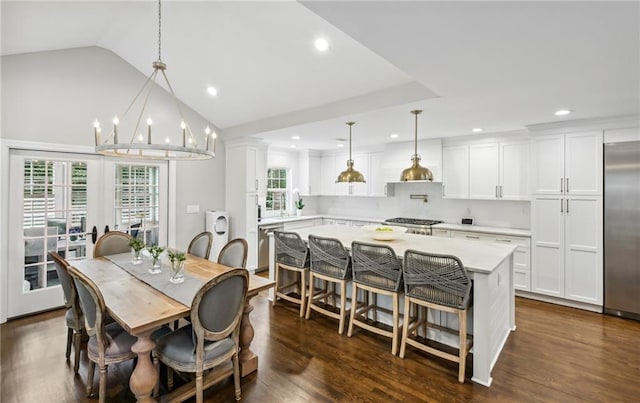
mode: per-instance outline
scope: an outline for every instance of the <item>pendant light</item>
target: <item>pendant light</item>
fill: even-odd
[[[412,166],[402,171],[400,181],[420,181],[422,180],[433,181],[433,177],[432,173],[428,168],[420,166],[420,157],[417,152],[417,128],[418,116],[423,110],[414,110],[410,112],[415,115],[415,134],[414,147],[415,145],[414,153],[411,158],[412,162]]]
[[[339,174],[336,183],[348,183],[357,182],[364,183],[366,182],[362,174],[353,168],[354,161],[352,160],[351,149],[352,126],[356,123],[354,122],[345,122],[349,127],[349,158],[347,161],[347,169]]]

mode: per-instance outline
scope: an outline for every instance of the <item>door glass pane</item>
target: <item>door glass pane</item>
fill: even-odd
[[[114,212],[116,229],[129,233],[133,236],[142,238],[147,245],[157,244],[159,236],[159,166],[117,164],[115,174],[115,195]]]

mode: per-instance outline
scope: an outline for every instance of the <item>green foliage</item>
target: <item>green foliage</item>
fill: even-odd
[[[135,251],[139,251],[145,248],[145,244],[143,240],[141,238],[135,237],[137,238],[132,238],[129,242],[129,246],[135,250]]]
[[[163,252],[166,248],[155,244],[152,245],[152,246],[148,248],[148,250],[151,255],[154,259],[158,259],[159,257]]]
[[[166,251],[170,261],[173,262],[175,261],[180,262],[185,261],[186,259],[185,253],[177,250],[168,249],[170,250]]]

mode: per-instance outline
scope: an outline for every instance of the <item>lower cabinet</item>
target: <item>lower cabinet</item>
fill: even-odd
[[[287,231],[303,228],[321,225],[323,224],[323,218],[314,218],[312,219],[308,219],[300,220],[289,222],[284,222],[284,230]]]

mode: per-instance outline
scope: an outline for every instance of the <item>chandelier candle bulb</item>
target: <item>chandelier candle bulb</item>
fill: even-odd
[[[151,137],[151,131],[152,119],[149,117],[146,122],[148,126],[147,140],[148,144],[152,144]]]
[[[94,133],[96,146],[100,145],[101,139],[101,133],[100,124],[98,120],[96,119],[94,122]]]
[[[180,126],[182,130],[183,143],[183,147],[186,147],[187,140],[186,139],[186,125],[184,121],[185,120],[181,121],[181,125]]]
[[[209,126],[206,126],[205,131],[205,150],[209,150],[209,139],[211,131]]]

